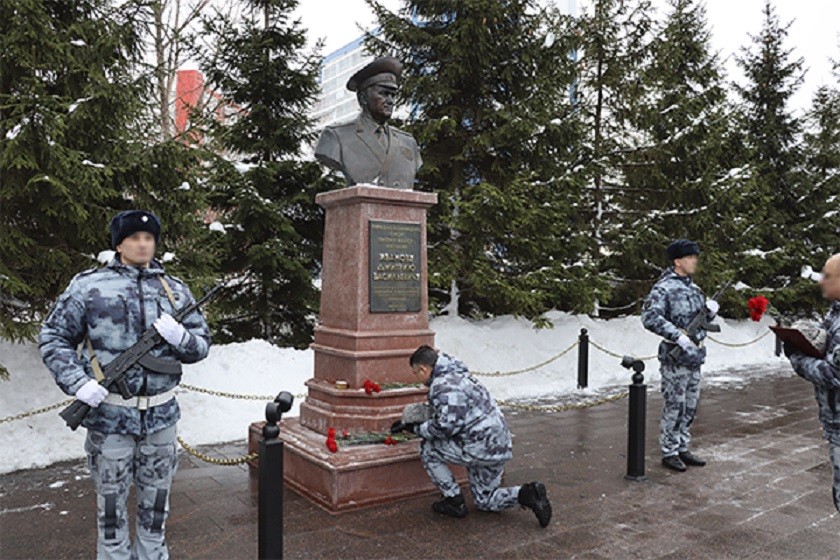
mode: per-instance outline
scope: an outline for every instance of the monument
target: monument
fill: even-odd
[[[356,92],[362,112],[355,121],[325,128],[315,149],[318,160],[343,174],[349,187],[319,194],[315,201],[326,210],[320,315],[312,347],[314,354],[314,377],[307,382],[308,394],[301,406],[300,419],[285,420],[281,436],[285,441],[285,483],[333,513],[435,491],[419,460],[419,439],[392,446],[382,445],[346,446],[333,453],[325,445],[328,428],[355,433],[386,432],[407,404],[425,401],[427,388],[419,384],[407,362],[410,355],[421,344],[433,345],[434,333],[429,329],[426,245],[426,210],[437,202],[437,195],[413,191],[414,176],[422,163],[416,141],[407,133],[388,125],[401,73],[401,64],[390,56],[375,60],[352,76],[346,87]],[[252,451],[259,443],[261,424],[255,422],[250,428],[249,445]],[[367,379],[385,387],[380,393],[368,394],[363,387]]]

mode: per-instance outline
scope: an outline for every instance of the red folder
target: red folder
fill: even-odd
[[[821,359],[824,358],[824,354],[814,347],[801,331],[795,329],[775,326],[768,327],[784,342],[790,343],[794,348],[808,356]]]

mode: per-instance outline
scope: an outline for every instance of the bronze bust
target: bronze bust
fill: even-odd
[[[392,113],[402,69],[401,63],[392,57],[383,57],[375,60],[358,71],[350,78],[346,86],[348,90],[356,92],[361,112],[355,120],[326,127],[321,133],[315,152],[316,158],[322,163],[343,173],[349,185],[368,184],[397,189],[412,189],[416,173],[422,162],[416,141],[410,134],[387,124]]]

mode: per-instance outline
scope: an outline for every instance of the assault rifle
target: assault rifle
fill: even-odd
[[[690,338],[696,346],[699,342],[697,338],[698,333],[701,329],[710,332],[720,332],[721,328],[718,324],[710,322],[708,318],[708,309],[704,306],[693,318],[685,330],[685,334]],[[731,278],[713,295],[711,299],[716,300],[729,288],[733,281]],[[680,346],[675,344],[674,348],[669,353],[670,357],[675,360],[678,359],[683,350]]]
[[[153,325],[146,330],[137,342],[103,367],[104,378],[99,384],[109,390],[114,386],[124,399],[130,399],[134,397],[130,391],[126,380],[127,374],[133,366],[137,365],[151,350],[161,342],[162,338]],[[79,400],[76,400],[58,414],[73,431],[77,429],[91,409],[91,406]],[[183,307],[174,314],[173,318],[180,323],[202,305],[217,295],[225,284],[219,284],[206,293],[201,299]]]

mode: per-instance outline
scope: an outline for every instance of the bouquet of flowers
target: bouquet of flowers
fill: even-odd
[[[372,445],[376,444],[395,445],[399,443],[408,441],[417,437],[412,434],[391,434],[388,432],[371,432],[351,433],[346,430],[342,431],[340,438],[338,437],[335,428],[328,428],[326,444],[327,448],[330,452],[335,453],[339,450],[338,442],[340,441],[342,445]]]

